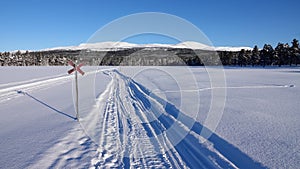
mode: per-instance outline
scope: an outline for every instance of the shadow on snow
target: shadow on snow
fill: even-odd
[[[129,81],[129,87],[133,92],[135,98],[147,109],[151,109],[151,103],[148,98],[151,98],[155,100],[160,104],[165,105],[164,107],[166,114],[161,113],[157,119],[148,123],[148,124],[143,123],[142,125],[146,131],[149,137],[154,137],[161,134],[171,127],[176,123],[178,116],[184,117],[180,119],[187,119],[178,121],[186,126],[190,126],[189,122],[194,121],[194,123],[191,128],[189,132],[185,135],[181,141],[174,146],[176,150],[180,155],[182,159],[186,164],[188,166],[192,168],[201,168],[205,167],[214,168],[214,161],[223,168],[234,168],[231,166],[229,166],[228,162],[222,158],[216,152],[211,150],[206,146],[202,143],[200,143],[198,138],[195,137],[195,135],[191,134],[191,131],[201,136],[206,133],[211,133],[211,135],[208,139],[213,145],[214,149],[218,150],[225,157],[236,166],[239,168],[265,168],[263,165],[255,161],[236,147],[225,140],[198,122],[183,113],[170,103],[153,94],[146,88],[140,84],[116,71],[118,74]],[[178,132],[178,136],[172,136],[167,134],[167,136],[172,143],[172,138],[183,137]],[[150,130],[149,125],[154,129],[155,134]],[[124,159],[124,163],[126,164],[128,160]],[[137,105],[132,105],[135,107]]]
[[[74,120],[78,120],[76,118],[61,111],[60,111],[44,102],[33,96],[26,92],[20,91],[21,90],[17,91],[17,93],[26,95],[27,96],[38,102],[43,105],[56,112],[59,114],[63,115],[70,118]]]

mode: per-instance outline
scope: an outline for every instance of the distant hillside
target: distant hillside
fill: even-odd
[[[212,51],[196,50],[181,48],[152,47],[143,48],[141,47],[134,47],[132,48],[122,48],[107,50],[98,51],[94,50],[77,50],[63,49],[49,50],[37,51],[21,53],[22,52],[11,53],[7,52],[3,53],[0,62],[2,66],[22,66],[41,65],[39,66],[48,65],[66,65],[68,60],[78,60],[88,65],[111,65],[118,66],[116,65],[133,66],[143,65],[146,66],[152,66],[181,65],[204,65],[197,55],[205,57],[205,60],[209,61],[209,64],[218,65],[216,52]]]
[[[166,44],[134,44],[123,42],[113,42],[91,43],[82,44],[78,46],[59,47],[46,49],[38,51],[26,51],[6,52],[0,53],[0,66],[38,66],[67,65],[67,60],[78,60],[79,62],[83,62],[87,65],[108,65],[117,66],[121,65],[128,66],[161,66],[184,65],[192,66],[215,65],[238,65],[243,66],[250,65],[255,66],[260,65],[264,66],[269,65],[286,65],[299,64],[300,60],[298,40],[296,40],[291,48],[286,44],[280,44],[274,50],[271,45],[265,45],[263,49],[259,50],[257,46],[252,49],[248,47],[214,47],[195,42],[185,42],[174,45]]]
[[[84,50],[101,51],[120,50],[124,49],[137,48],[149,48],[153,49],[158,48],[175,48],[173,49],[187,48],[197,50],[202,50],[223,51],[240,51],[241,49],[250,50],[252,49],[249,47],[217,47],[211,46],[197,42],[189,41],[185,42],[184,42],[176,44],[136,44],[124,42],[108,42],[88,43],[84,43],[77,46],[58,47],[45,49],[41,51],[58,50]]]

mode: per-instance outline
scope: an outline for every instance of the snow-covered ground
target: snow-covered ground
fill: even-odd
[[[99,67],[82,67],[87,72],[85,76],[79,78],[80,100],[80,124],[75,119],[75,111],[73,101],[73,83],[74,76],[65,74],[70,67],[0,67],[1,76],[0,85],[0,164],[1,168],[106,168],[110,167],[137,168],[149,167],[164,168],[298,168],[300,164],[300,111],[300,68],[241,68],[229,67],[225,68],[226,85],[220,86],[212,85],[208,73],[204,67]],[[205,124],[209,114],[213,93],[222,89],[226,90],[226,98],[224,113],[215,131]],[[212,131],[212,135],[206,140],[202,131]],[[222,68],[216,67],[211,69],[223,72]]]

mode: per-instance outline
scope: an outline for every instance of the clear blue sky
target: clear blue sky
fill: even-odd
[[[1,0],[0,5],[0,51],[23,50],[33,50],[61,46],[78,45],[87,41],[90,36],[101,27],[117,18],[127,15],[140,12],[160,12],[172,14],[185,19],[194,24],[205,33],[215,46],[253,46],[256,44],[261,48],[266,42],[274,46],[279,42],[290,43],[293,38],[300,39],[300,23],[299,14],[300,0],[251,0],[207,0],[203,1],[199,0],[192,0],[188,1],[180,0]],[[164,40],[154,39],[150,40],[144,40],[141,38],[136,38],[136,43],[164,43]],[[165,43],[173,42],[165,38]]]

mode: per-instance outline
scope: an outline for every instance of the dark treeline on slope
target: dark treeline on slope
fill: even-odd
[[[263,49],[259,50],[257,46],[254,47],[253,50],[246,50],[242,49],[238,54],[239,55],[232,56],[232,54],[227,52],[221,52],[220,54],[220,58],[221,58],[224,65],[233,65],[246,66],[248,65],[255,66],[259,65],[264,67],[267,65],[278,65],[279,67],[283,65],[289,65],[291,66],[300,64],[300,58],[299,41],[295,39],[293,39],[291,46],[287,43],[278,43],[278,44],[274,49],[271,45],[267,44],[264,45]]]
[[[298,40],[294,39],[291,44],[291,47],[287,42],[286,44],[280,43],[274,48],[270,45],[266,43],[262,49],[260,49],[256,46],[251,50],[242,49],[241,51],[219,51],[195,50],[184,48],[138,48],[118,49],[114,49],[103,51],[81,50],[57,50],[25,52],[0,52],[0,66],[60,66],[67,65],[67,60],[79,60],[79,62],[83,62],[87,65],[91,65],[95,66],[102,65],[111,65],[116,66],[120,65],[129,66],[162,66],[185,65],[193,66],[214,65],[246,66],[261,66],[274,65],[278,66],[287,65],[296,65],[300,64],[300,53]],[[219,57],[222,63],[219,63]]]

